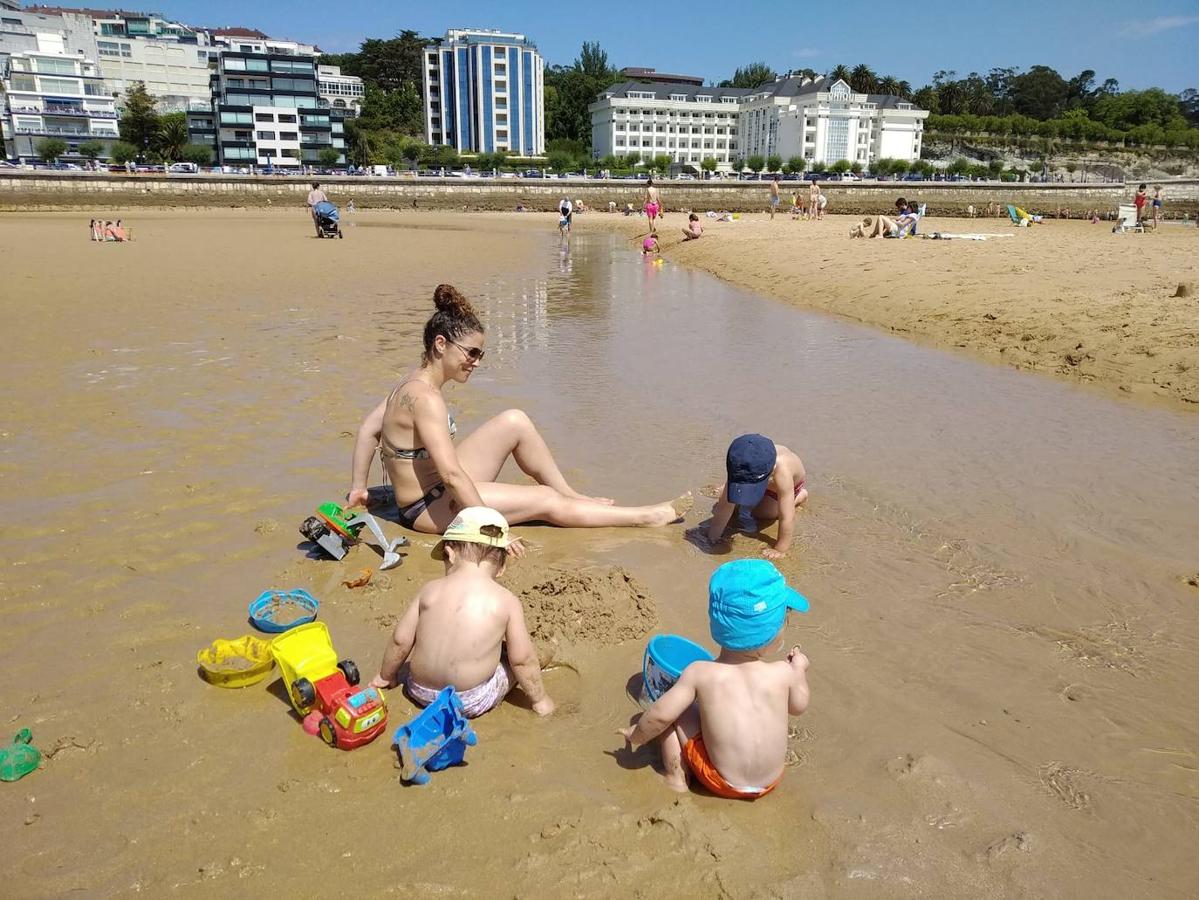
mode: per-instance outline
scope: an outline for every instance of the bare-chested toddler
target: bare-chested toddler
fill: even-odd
[[[764,560],[743,559],[724,564],[714,572],[709,585],[710,632],[722,650],[715,661],[696,661],[686,667],[673,687],[660,696],[634,726],[619,731],[633,748],[659,737],[665,780],[670,789],[686,792],[690,775],[715,795],[731,799],[756,799],[772,791],[782,778],[787,748],[788,716],[802,714],[808,706],[807,657],[794,646],[784,660],[769,662],[764,658],[781,650],[781,637],[788,608],[806,612],[810,606],[804,597],[786,586],[784,578],[772,564]]]
[[[460,512],[444,533],[445,576],[423,586],[397,623],[379,671],[370,684],[378,688],[396,687],[405,663],[404,690],[413,702],[423,707],[431,703],[445,686],[453,686],[460,696],[466,716],[474,718],[498,706],[516,682],[527,697],[537,715],[549,715],[555,708],[543,685],[538,657],[527,629],[520,600],[494,580],[505,571],[509,543],[508,524],[501,514],[487,507],[467,507]]]
[[[770,559],[782,558],[789,549],[793,538],[795,509],[808,499],[805,468],[796,453],[760,434],[747,434],[736,438],[730,445],[726,455],[727,481],[713,512],[708,528],[708,539],[712,544],[723,541],[725,531],[740,506],[747,507],[760,525],[775,520],[779,522],[778,534],[773,546],[764,547],[761,554]]]

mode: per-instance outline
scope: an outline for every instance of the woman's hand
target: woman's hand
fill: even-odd
[[[507,549],[512,556],[517,559],[523,558],[527,552],[524,546],[522,539],[518,538],[510,539]]]
[[[365,488],[356,488],[350,490],[346,498],[346,502],[347,508],[361,507],[365,508],[368,504],[369,500],[369,491]]]

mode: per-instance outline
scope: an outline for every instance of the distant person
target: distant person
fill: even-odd
[[[687,792],[689,775],[720,798],[753,800],[772,792],[785,772],[789,717],[805,712],[811,698],[806,676],[809,661],[796,645],[787,653],[786,659],[768,662],[766,657],[780,651],[788,610],[808,611],[808,600],[788,587],[781,573],[765,560],[742,559],[726,563],[714,572],[709,583],[709,619],[711,636],[722,649],[716,661],[696,661],[686,667],[676,682],[630,727],[619,729],[628,750],[658,738],[666,785],[677,792]]]
[[[403,679],[405,693],[419,707],[429,706],[444,687],[453,687],[461,699],[466,717],[475,718],[498,706],[516,682],[540,717],[553,713],[554,705],[543,685],[539,661],[527,628],[520,599],[495,581],[505,572],[510,541],[507,521],[495,510],[484,507],[463,508],[446,529],[440,548],[444,554],[445,575],[421,586],[394,628],[378,673],[369,684],[378,689],[393,688]]]
[[[808,204],[809,218],[813,219],[817,217],[820,189],[817,180],[814,176],[810,183]]]
[[[1145,183],[1139,185],[1134,197],[1134,203],[1136,211],[1136,217],[1138,222],[1145,218],[1144,210],[1147,200],[1147,187]]]
[[[770,207],[769,211],[771,221],[773,221],[775,214],[780,202],[780,188],[777,175],[773,175],[770,183],[769,194],[769,201]]]
[[[90,234],[90,241],[103,242],[105,239],[103,225],[102,221],[97,219],[92,219],[89,224]]]
[[[773,545],[762,549],[762,555],[770,559],[781,559],[789,550],[793,539],[795,510],[807,501],[806,472],[800,458],[792,451],[760,434],[748,434],[735,438],[726,452],[726,483],[714,508],[707,532],[708,541],[713,544],[722,543],[728,525],[734,518],[739,507],[746,507],[760,526],[775,521],[779,522],[778,535]]]
[[[656,233],[651,233],[642,241],[642,251],[643,255],[657,254],[660,255],[661,251]]]
[[[1162,187],[1159,185],[1154,185],[1154,195],[1152,201],[1152,216],[1155,229],[1159,223],[1162,213],[1164,196]]]
[[[695,212],[689,213],[689,222],[687,228],[683,229],[683,240],[686,241],[699,239],[703,233],[702,225],[700,223],[700,217]]]
[[[567,197],[563,197],[560,202],[559,209],[560,218],[559,221],[559,232],[564,235],[569,234],[571,228],[573,212],[573,202]]]
[[[827,204],[827,198],[821,190],[817,195],[816,218],[822,220],[824,216],[825,209]]]
[[[124,242],[129,239],[120,219],[111,227],[112,239],[118,242]]]
[[[644,198],[644,209],[649,221],[649,227],[651,234],[656,230],[655,226],[657,218],[663,213],[663,209],[658,189],[654,184],[652,178],[647,180]]]
[[[321,237],[321,231],[319,221],[314,207],[319,203],[328,201],[326,194],[321,188],[319,182],[314,181],[311,189],[307,196],[307,203],[314,226],[317,238]]]

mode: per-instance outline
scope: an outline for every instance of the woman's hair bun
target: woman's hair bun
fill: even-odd
[[[476,315],[473,306],[468,299],[464,296],[452,285],[443,283],[437,286],[434,293],[434,302],[437,310],[445,314],[458,317]]]

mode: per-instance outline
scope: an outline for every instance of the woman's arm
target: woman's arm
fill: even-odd
[[[418,445],[426,448],[442,481],[460,507],[481,506],[485,505],[472,479],[460,465],[448,426],[448,411],[441,394],[430,390],[413,397],[411,391],[407,396],[412,401],[413,426]]]
[[[352,470],[351,487],[347,497],[347,506],[366,506],[368,495],[366,483],[374,453],[380,438],[387,401],[386,399],[367,415],[357,432],[352,459]]]

